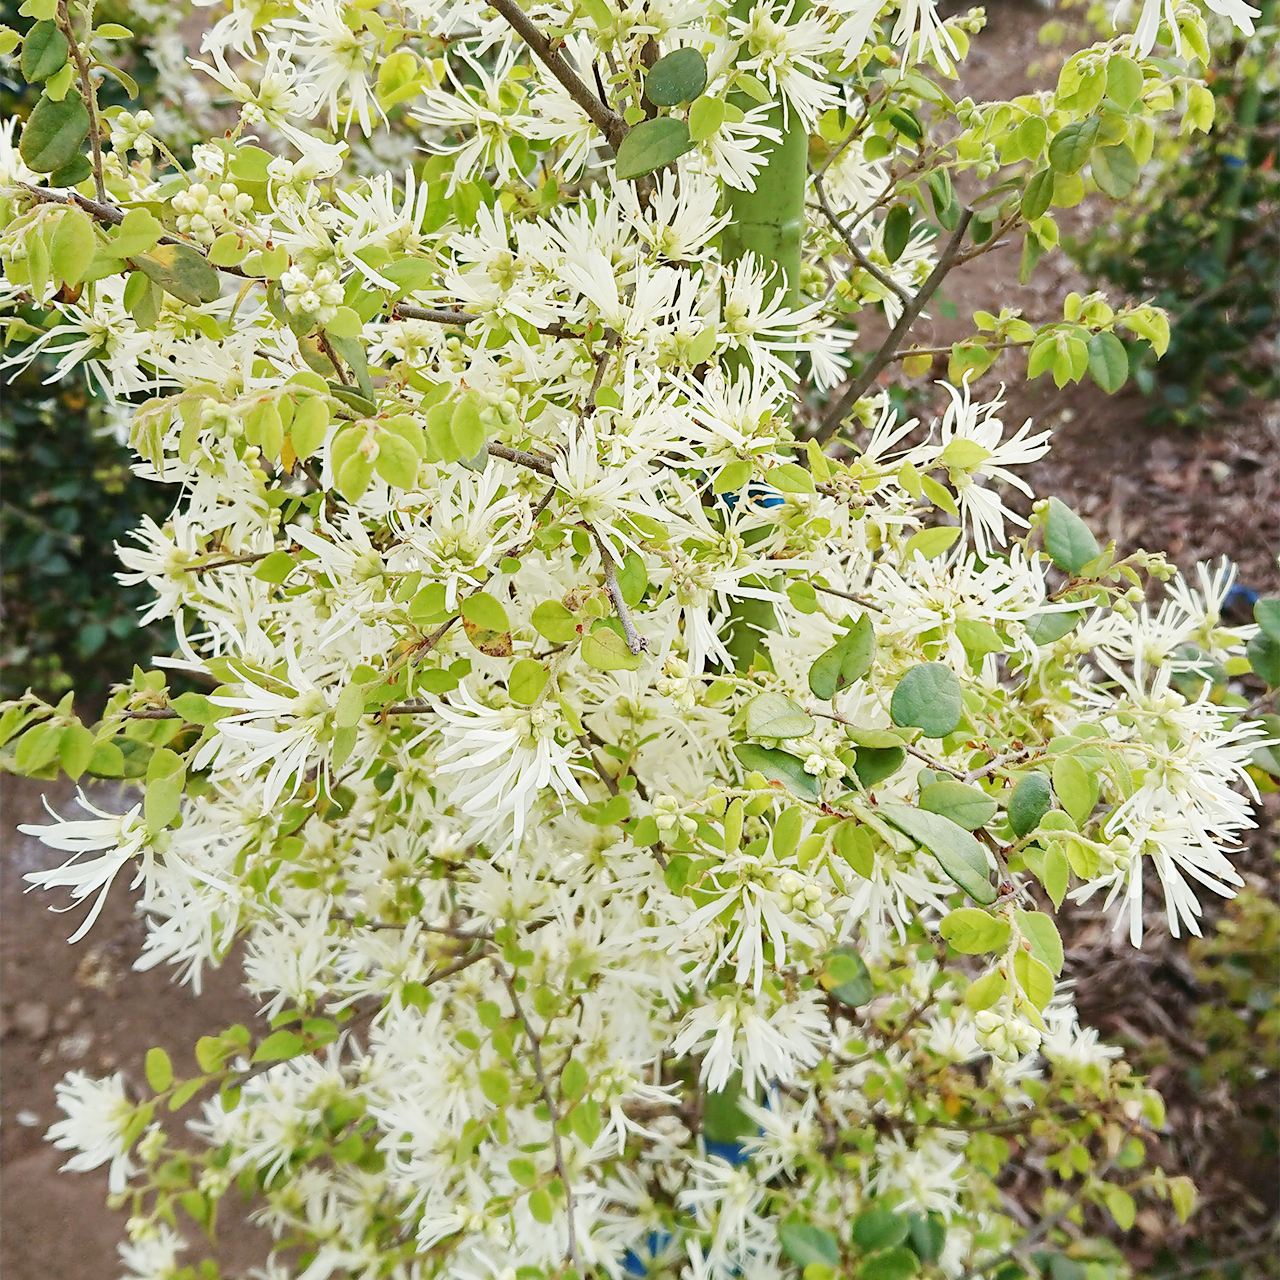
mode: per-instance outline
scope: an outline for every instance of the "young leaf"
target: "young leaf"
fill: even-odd
[[[1082,519],[1056,497],[1048,499],[1048,509],[1044,527],[1045,548],[1054,564],[1069,573],[1076,574],[1091,560],[1098,556],[1100,548],[1094,536]]]
[[[769,691],[759,695],[747,705],[745,715],[745,727],[748,734],[754,737],[782,739],[806,736],[814,730],[814,721],[796,702],[780,693]]]

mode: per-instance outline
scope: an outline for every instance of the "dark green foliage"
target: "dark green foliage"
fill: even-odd
[[[1260,89],[1258,60],[1268,52],[1253,46],[1244,56],[1224,56],[1221,65],[1235,69],[1210,84],[1216,99],[1215,124],[1193,149],[1176,148],[1176,158],[1130,213],[1120,209],[1087,240],[1067,246],[1089,277],[1118,287],[1133,298],[1153,301],[1170,312],[1171,338],[1167,353],[1158,361],[1145,341],[1135,341],[1129,353],[1137,385],[1153,397],[1152,419],[1201,426],[1220,411],[1235,409],[1251,396],[1264,399],[1280,393],[1273,343],[1280,315],[1280,173],[1276,165],[1276,133],[1280,118],[1280,91]]]
[[[127,679],[135,661],[145,666],[150,656],[172,648],[171,629],[157,624],[139,633],[136,610],[152,597],[147,587],[123,588],[116,580],[115,542],[125,540],[145,512],[162,524],[176,499],[175,488],[140,479],[129,471],[130,454],[104,427],[102,407],[87,390],[82,374],[45,387],[50,363],[39,360],[7,385],[0,408],[0,464],[3,468],[3,503],[0,509],[0,537],[3,541],[3,644],[0,648],[0,697],[13,698],[29,686],[48,697],[74,686],[82,697],[99,698],[113,681]]]

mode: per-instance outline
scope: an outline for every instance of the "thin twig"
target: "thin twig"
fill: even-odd
[[[541,1052],[540,1039],[535,1033],[519,999],[513,976],[495,959],[495,966],[507,989],[515,1015],[522,1024],[530,1044],[531,1057],[544,1102],[550,1114],[552,1147],[555,1166],[564,1188],[567,1223],[567,1253],[570,1261],[575,1268],[581,1269],[575,1226],[575,1207],[572,1189],[559,1133],[560,1111],[544,1070]]]
[[[615,151],[628,130],[625,120],[592,92],[571,67],[558,48],[536,28],[514,0],[490,0],[490,4],[513,28],[605,136],[609,144]]]
[[[875,280],[898,296],[905,306],[910,306],[913,298],[906,289],[875,265],[865,254],[857,244],[850,233],[846,231],[829,202],[820,173],[813,171],[814,184],[821,208],[833,228],[839,235],[849,253],[863,270],[872,276]]]
[[[960,247],[973,215],[972,209],[965,209],[961,214],[957,225],[931,273],[903,311],[898,322],[859,376],[828,414],[812,438],[822,445],[837,431],[845,417],[890,361],[921,311],[959,257]]]
[[[639,632],[633,622],[617,578],[615,562],[606,544],[593,527],[587,525],[601,555],[606,589],[622,627],[626,644],[630,653],[635,656],[647,649],[647,641]]]
[[[98,201],[106,202],[106,194],[100,132],[95,90],[90,77],[90,70],[71,24],[66,0],[59,0],[57,12],[57,25],[67,40],[73,58],[77,67],[89,120],[89,134],[93,156],[93,173]]]
[[[810,582],[809,585],[816,591],[845,599],[877,612],[884,612],[883,607],[864,596],[836,589]]]

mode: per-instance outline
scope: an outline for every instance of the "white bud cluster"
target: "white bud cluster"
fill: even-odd
[[[979,1012],[974,1018],[978,1042],[995,1057],[1007,1062],[1014,1062],[1021,1056],[1037,1049],[1043,1037],[1038,1029],[1015,1017],[1003,1015],[990,1008]]]
[[[679,803],[676,797],[669,795],[659,795],[653,800],[654,818],[660,832],[665,836],[672,834],[678,826],[685,834],[692,835],[697,831],[697,824],[691,817],[678,813]]]
[[[252,209],[253,201],[250,195],[241,191],[233,182],[223,182],[214,193],[204,183],[197,183],[173,196],[172,205],[179,215],[177,220],[178,230],[204,243],[212,243],[218,234],[234,224],[238,215],[242,217]]]
[[[309,271],[300,265],[294,265],[284,272],[280,282],[284,291],[286,308],[294,315],[310,314],[322,325],[332,320],[343,301],[344,291],[334,272],[328,267],[322,266]]]
[[[155,144],[147,132],[155,125],[155,116],[149,111],[143,110],[136,113],[122,111],[111,120],[111,129],[110,138],[113,149],[119,154],[131,149],[141,158],[148,159],[153,153]]]

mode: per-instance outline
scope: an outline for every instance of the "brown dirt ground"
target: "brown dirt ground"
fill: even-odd
[[[80,914],[50,916],[44,894],[24,894],[21,873],[51,865],[61,857],[15,830],[20,823],[41,822],[40,791],[62,812],[71,807],[72,788],[5,778],[0,826],[0,973],[0,1032],[4,1085],[0,1108],[0,1205],[5,1229],[1,1257],[8,1280],[104,1280],[119,1273],[114,1245],[122,1237],[125,1213],[106,1210],[106,1174],[59,1175],[60,1156],[41,1137],[57,1116],[52,1085],[69,1069],[99,1074],[122,1070],[131,1082],[142,1082],[142,1054],[153,1043],[167,1048],[179,1070],[192,1068],[191,1047],[200,1033],[255,1017],[254,1004],[236,983],[233,964],[209,976],[199,1001],[163,971],[130,972],[144,936],[122,877],[92,933],[73,948],[64,943]],[[977,387],[989,396],[1004,376],[1011,383],[1005,422],[1015,425],[1028,416],[1055,428],[1054,450],[1028,476],[1038,495],[1058,494],[1084,514],[1102,538],[1115,538],[1122,552],[1141,547],[1163,550],[1185,570],[1201,559],[1230,555],[1241,568],[1241,580],[1264,594],[1280,590],[1280,407],[1253,405],[1200,436],[1144,426],[1142,402],[1133,394],[1109,398],[1087,384],[1056,391],[1047,379],[1019,386],[1017,357],[1004,357]],[[1081,1007],[1109,1035],[1147,1043],[1170,1032],[1170,1008],[1185,1012],[1194,983],[1180,943],[1154,946],[1139,956],[1120,945],[1091,913],[1079,911],[1067,942],[1076,973],[1107,976],[1081,988]],[[1010,244],[988,254],[948,280],[947,296],[962,316],[977,308],[1021,307],[1033,320],[1061,315],[1061,296],[1084,285],[1065,258],[1047,257],[1028,287],[1016,283],[1020,245]],[[989,31],[976,42],[963,90],[977,99],[1008,91],[1009,73],[1039,59],[1038,83],[1052,78],[1063,55],[1036,44],[1043,11],[1030,5],[993,3]],[[1275,1168],[1248,1166],[1236,1159],[1239,1136],[1228,1127],[1202,1134],[1201,1176],[1208,1176],[1224,1224],[1242,1213],[1255,1223],[1275,1211]],[[1276,798],[1270,797],[1249,861],[1250,879],[1275,898]],[[238,1225],[221,1234],[225,1273],[236,1275],[263,1255],[263,1235]],[[918,345],[942,345],[960,336],[954,322],[923,319],[912,337]],[[1194,1100],[1178,1097],[1170,1119],[1191,1130],[1206,1123]],[[1143,1236],[1141,1221],[1128,1243],[1136,1263],[1151,1259],[1154,1237]]]

